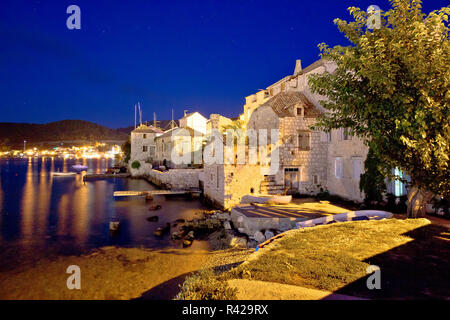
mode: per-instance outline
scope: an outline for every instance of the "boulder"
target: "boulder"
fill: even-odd
[[[274,233],[268,230],[266,230],[264,234],[265,238],[268,239],[269,239],[275,236]]]
[[[148,217],[146,220],[150,222],[155,222],[159,220],[159,217],[155,215],[155,216]]]
[[[193,240],[189,240],[187,239],[183,241],[183,247],[187,247],[191,245],[192,245]]]
[[[172,240],[177,240],[181,239],[181,234],[180,236],[179,232],[175,232],[177,231],[173,232],[171,236]]]
[[[187,234],[186,239],[191,240],[195,239],[194,238],[194,231],[191,231]]]
[[[242,237],[233,237],[231,240],[230,245],[231,247],[240,248],[247,248],[247,239]]]
[[[263,233],[259,231],[256,231],[253,237],[254,237],[255,241],[259,243],[264,242],[266,239]]]

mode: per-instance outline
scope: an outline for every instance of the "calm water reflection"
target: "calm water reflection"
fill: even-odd
[[[148,190],[154,187],[144,180],[124,179],[115,179],[99,180],[83,183],[81,175],[66,177],[51,176],[52,171],[69,171],[76,160],[67,160],[47,158],[29,158],[27,159],[0,159],[0,268],[12,268],[19,263],[30,262],[45,256],[78,253],[86,249],[108,245],[157,247],[175,246],[167,238],[159,240],[153,237],[152,231],[164,223],[180,218],[190,218],[201,209],[205,208],[199,200],[188,200],[184,198],[167,198],[157,195],[152,204],[161,204],[162,209],[155,212],[148,211],[149,204],[142,199],[119,201],[113,199],[113,192],[117,190]],[[89,167],[88,172],[100,173],[111,165],[111,160],[99,159],[89,159],[82,162]],[[109,219],[117,217],[121,222],[121,229],[118,235],[109,235]],[[149,223],[144,219],[157,213],[161,219],[156,223]]]

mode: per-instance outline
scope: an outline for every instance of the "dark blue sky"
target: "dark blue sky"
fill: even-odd
[[[389,2],[380,0],[360,1],[264,1],[260,0],[174,1],[131,0],[127,1],[95,0],[46,1],[2,0],[0,4],[0,122],[24,122],[43,123],[66,119],[83,119],[111,127],[131,126],[134,120],[134,104],[140,100],[145,120],[151,120],[155,111],[159,119],[170,119],[173,106],[176,119],[183,115],[183,110],[199,111],[208,117],[210,113],[220,113],[229,116],[236,116],[241,112],[245,97],[293,72],[295,60],[301,58],[303,68],[318,59],[318,43],[325,42],[331,45],[348,43],[333,23],[334,18],[351,19],[346,8],[356,6],[366,9],[370,4],[376,4],[382,9],[389,9]],[[81,30],[68,30],[66,26],[66,9],[71,3],[81,7]],[[423,5],[425,13],[449,4],[448,1],[426,0]]]

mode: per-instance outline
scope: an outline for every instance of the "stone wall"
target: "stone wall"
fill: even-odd
[[[130,172],[132,177],[137,177],[146,175],[148,172],[152,171],[152,165],[149,163],[145,163],[147,162],[136,160],[139,161],[140,165],[139,169],[135,169],[131,167],[132,162],[131,160],[128,164],[129,173]]]
[[[342,129],[341,129],[331,131],[331,140],[329,144],[328,159],[328,172],[327,187],[330,194],[337,195],[351,200],[361,202],[364,198],[364,194],[359,189],[359,177],[354,176],[353,168],[354,164],[353,161],[361,161],[362,172],[364,169],[364,164],[368,151],[368,147],[364,145],[362,141],[356,137],[351,137],[347,140],[343,140]],[[342,177],[336,177],[335,172],[335,158],[342,158]]]
[[[205,164],[203,174],[203,180],[204,196],[215,206],[221,208],[225,208],[225,198],[224,189],[225,187],[223,182],[224,180],[224,164],[210,164],[212,165]]]
[[[304,130],[308,131],[311,125],[315,124],[315,118],[289,117],[280,119],[280,142],[283,142],[279,152],[280,156],[280,160],[282,167],[276,176],[277,183],[284,184],[284,168],[299,168],[300,177],[299,188],[300,193],[312,194],[317,193],[322,186],[326,186],[327,178],[327,164],[328,142],[322,138],[322,132],[318,131],[310,131],[310,150],[302,150],[298,148],[297,136],[300,130]]]
[[[275,175],[275,180],[277,184],[284,185],[285,181],[284,168],[298,168],[300,177],[299,186],[299,193],[314,194],[319,192],[321,187],[325,187],[327,183],[327,173],[328,141],[323,138],[323,132],[309,130],[310,126],[314,124],[316,120],[312,117],[278,117],[270,106],[262,106],[254,111],[248,124],[248,128],[257,130],[266,128],[269,136],[271,129],[279,129],[279,138],[278,149],[280,160],[280,166],[278,171]],[[298,135],[300,130],[310,131],[310,146],[310,150],[302,150],[298,148]]]
[[[204,169],[171,169],[167,171],[163,172],[158,171],[152,169],[151,165],[141,161],[141,167],[138,169],[134,169],[130,168],[130,171],[133,177],[144,177],[153,183],[158,186],[164,186],[168,187],[172,189],[179,189],[200,188],[200,176]]]
[[[258,194],[261,182],[264,180],[264,176],[261,171],[262,166],[256,165],[225,165],[215,164],[205,166],[204,173],[204,196],[213,204],[225,210],[229,209],[235,205],[239,204],[243,196],[253,193]]]
[[[264,176],[261,171],[262,167],[258,165],[224,165],[225,189],[225,195],[224,199],[225,209],[228,209],[240,203],[242,197],[253,193],[258,195],[261,183],[264,179]]]
[[[147,174],[147,178],[153,183],[157,185],[164,185],[172,189],[179,189],[200,188],[199,175],[203,169],[172,169],[165,172],[161,172],[156,170],[152,170]]]

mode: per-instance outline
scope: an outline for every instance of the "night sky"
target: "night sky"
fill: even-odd
[[[144,120],[152,120],[154,111],[159,119],[170,119],[172,107],[176,118],[183,116],[183,110],[198,111],[207,117],[213,112],[233,117],[241,113],[245,97],[293,72],[296,59],[301,59],[303,68],[318,59],[319,52],[317,45],[322,42],[332,45],[349,43],[332,22],[334,18],[350,19],[347,8],[354,5],[365,9],[373,3],[384,9],[389,9],[388,1],[375,0],[363,1],[295,1],[280,0],[274,1],[248,0],[242,1],[220,0],[215,1],[85,0],[55,1],[1,0],[0,5],[0,122],[17,122],[44,123],[66,119],[79,119],[91,121],[114,128],[132,125],[134,121],[134,103],[141,102]],[[67,30],[67,6],[77,4],[81,10],[81,30]],[[448,5],[448,1],[424,0],[424,11],[428,12]]]

